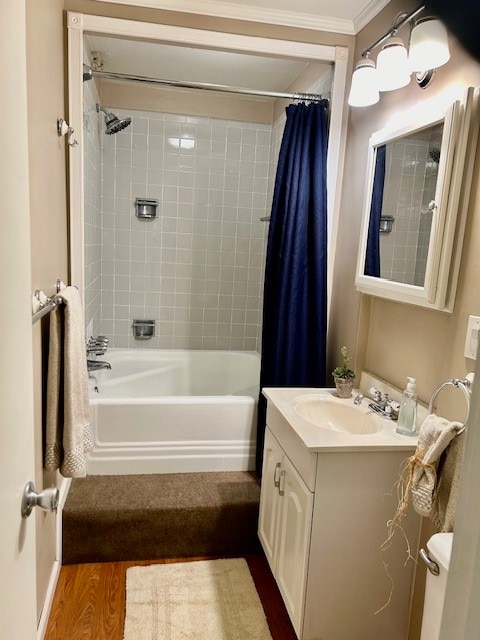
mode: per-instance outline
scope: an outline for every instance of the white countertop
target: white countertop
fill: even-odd
[[[310,388],[264,388],[263,393],[267,400],[274,405],[286,420],[308,449],[312,452],[329,450],[336,451],[360,450],[364,451],[385,450],[398,450],[413,451],[417,445],[417,437],[409,437],[395,433],[396,422],[381,417],[373,413],[365,401],[359,409],[364,412],[369,412],[378,423],[380,428],[377,432],[366,434],[355,434],[336,431],[318,426],[308,421],[297,414],[293,407],[293,402],[296,397],[306,394],[313,394],[326,396],[334,402],[353,404],[353,399],[360,391],[354,390],[351,399],[341,399],[337,397],[334,389]]]

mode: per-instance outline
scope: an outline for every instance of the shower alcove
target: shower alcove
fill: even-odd
[[[69,13],[67,19],[69,42],[69,119],[80,145],[70,148],[70,198],[71,278],[83,294],[87,335],[107,334],[114,349],[220,350],[257,353],[260,349],[263,271],[268,223],[276,165],[285,118],[284,107],[292,100],[276,100],[266,95],[239,95],[187,88],[149,86],[145,83],[111,80],[100,71],[148,77],[249,87],[258,92],[316,93],[329,98],[331,107],[328,160],[329,275],[333,266],[345,137],[345,83],[349,49],[331,46]],[[136,340],[132,333],[133,319],[155,322],[155,332],[149,340]],[[155,217],[135,216],[135,200],[158,202]],[[122,126],[105,132],[104,113],[107,119],[118,118]],[[93,79],[83,77],[84,63],[93,69]],[[253,419],[251,440],[245,446],[254,446],[255,427]]]

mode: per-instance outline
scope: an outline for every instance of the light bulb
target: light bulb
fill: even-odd
[[[348,102],[350,106],[357,107],[373,105],[379,101],[379,93],[378,89],[375,62],[369,58],[365,58],[358,63],[352,77],[351,87]]]
[[[445,27],[439,20],[427,18],[423,21],[419,21],[412,30],[408,60],[411,71],[416,72],[423,72],[428,70],[437,68],[448,62],[450,56],[447,31]]]
[[[377,59],[378,91],[388,91],[401,88],[409,84],[411,73],[408,63],[407,56],[407,51],[401,38],[391,36],[378,55]]]

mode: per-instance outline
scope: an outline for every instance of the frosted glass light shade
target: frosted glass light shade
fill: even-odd
[[[388,91],[398,89],[408,85],[410,81],[411,71],[408,62],[407,51],[401,38],[395,37],[391,37],[384,46],[377,57],[377,65],[378,87],[379,91]]]
[[[430,19],[419,22],[413,29],[411,35],[410,47],[408,59],[411,71],[416,72],[420,72],[438,68],[447,62],[450,58],[447,30],[443,24],[437,19]]]
[[[357,107],[373,105],[379,101],[379,94],[378,87],[375,64],[373,60],[367,58],[360,61],[357,65],[352,77],[351,87],[348,102],[350,106]]]

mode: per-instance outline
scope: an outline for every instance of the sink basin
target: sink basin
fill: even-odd
[[[316,426],[333,431],[358,435],[371,434],[379,431],[383,428],[382,420],[365,405],[355,406],[351,401],[336,399],[330,395],[312,394],[304,394],[294,398],[292,404],[294,411],[302,418]]]

